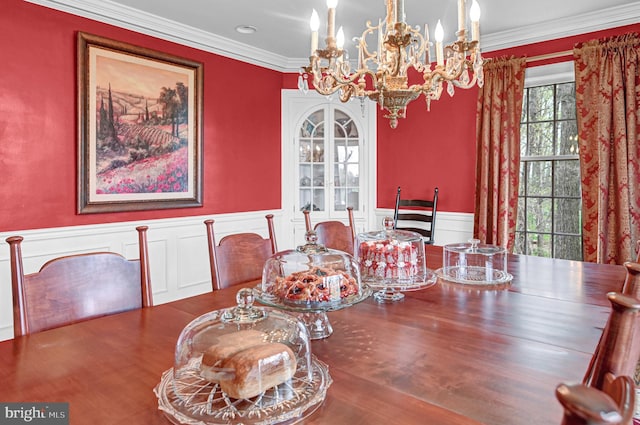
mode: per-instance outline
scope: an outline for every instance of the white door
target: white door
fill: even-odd
[[[338,99],[330,100],[315,93],[303,94],[296,90],[283,90],[282,99],[283,116],[282,163],[282,203],[284,223],[289,223],[292,231],[285,235],[286,246],[291,248],[304,242],[304,217],[302,211],[306,209],[311,211],[312,224],[328,220],[340,220],[347,223],[347,206],[353,207],[357,231],[367,229],[375,204],[375,107],[369,100],[362,103],[357,99],[343,104]]]

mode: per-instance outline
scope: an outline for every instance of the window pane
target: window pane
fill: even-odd
[[[311,189],[301,189],[299,194],[300,198],[301,211],[307,210],[311,210],[312,206],[311,201]]]
[[[580,217],[580,199],[572,199],[560,198],[555,200],[554,223],[554,233],[570,233],[579,235],[581,230]]]
[[[527,135],[528,133],[527,128],[528,128],[527,124],[521,124],[520,129],[520,155],[522,156],[526,156],[528,155],[527,148]]]
[[[554,235],[554,258],[559,258],[564,259],[582,261],[582,255],[581,236],[576,236]]]
[[[299,149],[299,161],[302,162],[310,162],[311,160],[311,144],[309,140],[300,140]]]
[[[561,155],[578,155],[578,146],[577,123],[574,119],[570,121],[563,121],[557,122],[557,145],[556,154]]]
[[[528,121],[528,96],[529,90],[525,88],[523,95],[523,104],[521,118],[521,122],[525,122]]]
[[[314,192],[313,199],[313,211],[323,211],[325,210],[324,201],[324,189],[314,189],[313,194]]]
[[[314,141],[313,146],[312,158],[311,158],[313,162],[324,162],[324,143],[323,139],[318,141]]]
[[[357,164],[349,164],[347,167],[347,185],[352,186],[358,186],[359,182],[359,164],[355,163]]]
[[[346,210],[346,193],[345,189],[335,189],[334,192],[334,207],[336,211],[342,211]]]
[[[324,186],[324,166],[322,165],[313,165],[313,169],[312,184],[314,186]]]
[[[581,185],[579,177],[580,173],[579,160],[567,160],[565,161],[554,161],[555,166],[554,179],[554,196],[577,197],[581,197]]]
[[[529,121],[531,122],[549,120],[553,120],[554,116],[553,114],[554,98],[554,91],[553,85],[548,86],[533,87],[529,89],[529,97],[528,101],[529,109]]]
[[[515,241],[514,252],[518,254],[524,254],[525,252],[525,234],[521,232],[516,232],[515,239]]]
[[[518,187],[519,192],[519,196],[524,196],[526,192],[525,187],[526,189],[526,174],[527,166],[528,162],[522,161],[520,163],[519,188]]]
[[[526,229],[524,229],[525,217],[526,210],[525,207],[525,198],[521,197],[518,200],[518,207],[516,225],[516,231],[522,231]],[[525,252],[523,251],[515,251],[518,252]]]
[[[527,226],[526,230],[530,232],[552,232],[552,222],[551,218],[552,210],[552,204],[551,199],[545,198],[528,198],[526,214],[527,214]]]
[[[575,85],[572,81],[571,83],[559,84],[556,87],[556,108],[557,113],[556,119],[562,120],[563,119],[576,119],[575,110]]]
[[[553,122],[548,122],[544,123],[529,124],[528,129],[528,155],[533,156],[546,156],[553,155],[554,150],[553,147],[554,126]]]
[[[353,207],[354,211],[358,211],[359,209],[359,193],[358,189],[348,189],[347,192],[347,206],[349,206]]]
[[[334,185],[340,187],[344,187],[346,184],[346,172],[347,174],[346,166],[342,165],[335,165],[334,170]]]
[[[527,187],[526,196],[551,196],[552,182],[551,178],[552,176],[552,165],[551,161],[533,161],[527,163]]]
[[[552,257],[551,240],[552,239],[550,234],[533,234],[529,233],[527,236],[527,254],[544,257]]]

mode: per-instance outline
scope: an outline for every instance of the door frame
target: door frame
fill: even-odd
[[[303,93],[296,89],[282,89],[281,94],[282,121],[281,128],[281,207],[283,212],[282,224],[293,231],[286,229],[283,233],[283,246],[292,248],[301,242],[296,240],[295,229],[304,226],[304,219],[295,215],[295,179],[296,171],[292,164],[296,164],[295,137],[297,126],[309,113],[318,108],[331,104],[350,113],[362,131],[363,146],[364,152],[360,169],[360,178],[363,183],[362,204],[364,210],[356,214],[356,231],[360,232],[370,228],[375,218],[377,186],[377,164],[376,155],[377,151],[376,112],[375,104],[368,99],[361,103],[357,98],[345,103],[340,102],[337,95],[329,97],[323,96],[315,92]]]

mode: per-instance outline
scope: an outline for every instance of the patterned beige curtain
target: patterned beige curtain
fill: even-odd
[[[576,92],[582,187],[583,253],[584,261],[621,264],[636,259],[635,246],[640,237],[640,147],[639,143],[640,85],[640,40],[636,33],[588,42],[574,47]]]
[[[487,60],[484,67],[484,85],[479,91],[476,120],[477,163],[476,170],[476,194],[474,224],[474,237],[485,243],[502,246],[512,252],[514,246],[518,196],[520,156],[520,123],[522,107],[526,63],[524,58],[500,58]]]

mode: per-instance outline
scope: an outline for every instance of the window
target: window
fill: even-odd
[[[521,121],[521,159],[515,253],[575,260],[582,260],[580,165],[579,164],[574,82],[563,82],[525,88]]]

